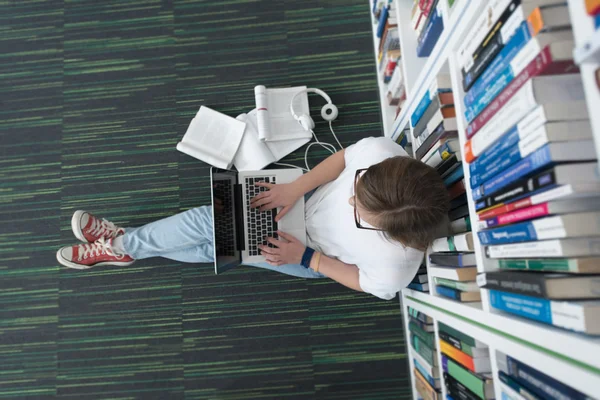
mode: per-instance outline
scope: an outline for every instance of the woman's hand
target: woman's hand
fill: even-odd
[[[267,238],[267,241],[277,247],[272,248],[267,246],[259,246],[262,255],[265,256],[266,260],[270,265],[279,266],[285,264],[300,264],[305,250],[306,246],[293,236],[280,231],[278,233],[279,239],[271,238]]]
[[[250,204],[252,208],[260,207],[261,212],[275,208],[282,207],[282,208],[277,214],[275,221],[279,221],[293,206],[296,202],[303,194],[294,183],[282,184],[274,184],[262,182],[257,182],[255,185],[268,188],[269,190],[262,193],[252,199],[251,200]]]

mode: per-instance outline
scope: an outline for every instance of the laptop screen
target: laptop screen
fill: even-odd
[[[211,169],[212,200],[214,219],[213,226],[214,236],[215,260],[215,273],[221,273],[228,269],[235,267],[241,263],[241,254],[238,243],[238,235],[236,235],[236,205],[235,186],[237,183],[237,172],[216,169],[216,168]]]

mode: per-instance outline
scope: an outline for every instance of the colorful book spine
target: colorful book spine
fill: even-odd
[[[543,107],[538,106],[504,134],[483,152],[469,165],[470,175],[482,174],[494,163],[500,158],[500,155],[517,145],[520,140],[530,135],[534,130],[548,121]]]
[[[423,340],[424,343],[433,348],[434,344],[434,334],[431,332],[427,332],[422,329],[415,321],[410,321],[409,324],[409,331],[411,332],[420,339]]]
[[[428,382],[431,386],[435,388],[439,387],[440,383],[439,379],[434,379],[428,372],[426,368],[419,363],[417,359],[413,359],[413,364],[414,362],[415,367]]]
[[[436,286],[436,290],[437,294],[442,296],[445,297],[456,300],[461,301],[461,291],[452,288],[441,286]]]
[[[452,173],[446,177],[443,181],[445,186],[449,186],[455,183],[464,177],[464,171],[462,167],[459,167]]]
[[[381,38],[384,32],[386,24],[389,14],[389,8],[385,6],[381,12],[376,33],[377,38]]]
[[[463,77],[462,82],[464,91],[467,92],[479,76],[487,69],[489,65],[503,49],[524,19],[522,8],[519,5],[521,0],[513,0],[500,16],[499,23],[493,26],[488,35],[480,45],[473,55],[473,60],[461,70]]]
[[[498,90],[493,88],[499,79],[507,68],[511,69],[511,62],[515,57],[528,42],[532,38],[526,22],[524,20],[511,38],[506,45],[481,76],[472,86],[470,90],[465,95],[463,100],[467,109],[486,93],[492,90]]]
[[[429,292],[429,287],[428,283],[422,283],[412,282],[407,285],[407,288],[414,290],[416,290],[422,292]]]
[[[503,172],[495,176],[479,186],[472,189],[472,195],[474,200],[478,200],[484,197],[494,193],[514,182],[542,168],[549,166],[553,161],[549,145],[545,145],[528,156],[515,164]]]
[[[486,229],[498,226],[506,225],[529,220],[549,215],[550,213],[548,203],[543,203],[503,214],[487,219],[482,220],[478,222],[479,229]]]
[[[463,342],[468,345],[474,347],[478,347],[478,342],[473,338],[443,323],[439,322],[438,323],[439,330],[445,332],[453,337],[455,337],[458,341]]]
[[[524,383],[527,387],[538,395],[544,398],[579,400],[587,400],[591,398],[578,391],[521,362],[507,355],[508,374],[514,377],[518,380]]]
[[[579,332],[586,333],[586,321],[582,307],[579,307],[576,303],[563,301],[555,301],[512,293],[504,292],[493,290],[489,290],[490,305],[495,308],[505,312],[543,323]]]
[[[444,371],[466,387],[472,392],[476,394],[481,400],[486,398],[485,382],[478,376],[473,374],[446,356],[442,355],[442,364]]]
[[[480,400],[479,397],[472,392],[465,386],[450,376],[445,372],[444,377],[447,394],[447,398],[461,400]]]
[[[518,399],[517,400],[523,399],[530,400],[543,400],[538,396],[534,394],[525,388],[521,384],[511,377],[502,371],[499,371],[499,377],[502,383],[507,386],[511,389],[516,393],[513,397],[507,397],[508,400]]]
[[[475,372],[475,366],[473,357],[469,356],[456,348],[450,344],[442,340],[439,341],[440,347],[440,351],[446,355],[459,363],[463,366],[470,370],[470,371]]]
[[[421,99],[415,110],[411,116],[410,122],[412,127],[416,127],[416,126],[434,98],[436,97],[438,93],[451,92],[451,89],[437,87],[437,81],[434,80],[432,85]]]
[[[512,270],[528,270],[535,271],[556,272],[577,273],[582,272],[582,261],[586,261],[590,260],[595,265],[600,266],[600,259],[595,261],[586,258],[580,259],[573,258],[559,259],[540,258],[538,259],[498,259],[498,268]],[[596,267],[593,271],[583,271],[586,272],[599,272],[600,267]]]
[[[466,130],[467,138],[471,138],[508,102],[532,77],[552,72],[556,73],[568,71],[573,73],[578,71],[572,60],[558,62],[554,62],[549,46],[546,46],[508,85],[502,91],[469,125]],[[496,136],[491,135],[492,132],[488,132],[487,137],[478,140],[485,140],[488,146],[467,143],[465,153],[472,153],[473,157],[471,158],[465,155],[468,162],[474,159],[484,150],[507,131],[495,130]],[[519,117],[513,122],[506,123],[510,126],[519,121],[535,104],[535,99],[532,99],[528,102],[533,105],[516,115]],[[475,152],[472,151],[471,147],[475,147]]]
[[[422,356],[425,361],[431,365],[434,365],[434,357],[435,355],[433,349],[427,345],[415,335],[411,334],[411,341],[414,349]]]
[[[431,53],[444,28],[441,6],[437,6],[432,11],[426,26],[419,37],[417,45],[417,57],[428,57]]]

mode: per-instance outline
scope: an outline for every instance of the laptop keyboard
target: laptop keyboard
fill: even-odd
[[[234,229],[234,222],[232,198],[232,186],[229,181],[224,183],[218,183],[214,186],[213,191],[214,197],[221,200],[223,204],[223,213],[215,213],[215,234],[217,246],[216,252],[218,256],[235,256],[235,245],[234,241],[235,236]]]
[[[248,228],[247,232],[248,238],[248,255],[253,256],[260,255],[259,245],[266,245],[270,247],[275,247],[266,241],[265,237],[273,237],[277,238],[277,224],[274,220],[277,210],[275,209],[263,212],[260,212],[258,208],[250,208],[250,200],[259,194],[268,190],[267,188],[255,185],[256,182],[276,183],[275,176],[263,176],[259,177],[245,178],[246,190],[246,200],[248,220],[247,223]]]

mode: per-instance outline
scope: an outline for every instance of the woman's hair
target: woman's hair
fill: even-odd
[[[409,157],[397,156],[383,161],[368,168],[359,180],[356,189],[356,197],[361,207],[375,216],[377,227],[382,230],[387,238],[400,242],[405,246],[421,250],[425,250],[436,237],[436,233],[449,210],[449,199],[447,189],[439,175],[432,167]]]

